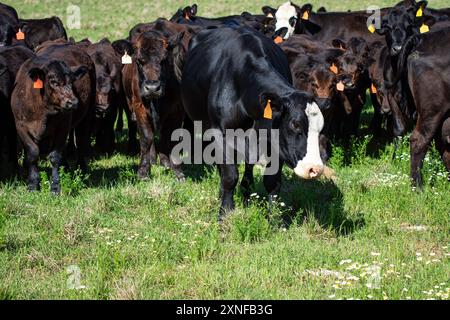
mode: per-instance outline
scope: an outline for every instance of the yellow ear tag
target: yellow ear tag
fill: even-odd
[[[330,65],[330,71],[334,73],[334,74],[338,74],[338,70],[337,66],[333,63],[331,67]]]
[[[43,82],[39,77],[34,81],[33,86],[33,88],[36,89],[43,89]]]
[[[272,115],[271,101],[272,100],[268,100],[267,104],[264,110],[264,117],[265,119],[269,119],[271,120],[273,118]]]
[[[122,64],[126,65],[128,64],[132,64],[132,59],[125,50],[125,54],[122,57]]]
[[[375,85],[372,83],[371,86],[371,92],[372,94],[376,94],[377,93],[377,89]]]
[[[372,33],[373,33],[377,30],[376,29],[374,25],[370,25],[368,28],[368,30]]]
[[[416,17],[422,17],[423,15],[423,11],[422,7],[420,7],[417,12],[416,15]]]
[[[25,34],[21,31],[20,27],[19,30],[16,34],[16,39],[19,40],[24,40],[25,38]]]
[[[422,26],[420,28],[420,32],[421,34],[426,33],[430,31],[429,26],[425,25],[427,24],[422,24]]]
[[[309,20],[309,15],[308,11],[305,11],[302,16],[302,19],[305,20]]]
[[[337,83],[336,87],[338,91],[343,92],[345,90],[345,86],[343,82],[341,81]]]

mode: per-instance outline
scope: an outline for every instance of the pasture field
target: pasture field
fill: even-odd
[[[301,182],[286,167],[279,202],[268,214],[259,169],[250,207],[244,209],[240,193],[236,195],[238,207],[219,228],[217,223],[219,175],[213,167],[191,166],[186,168],[187,181],[179,184],[172,173],[157,166],[152,167],[152,178],[147,181],[137,181],[135,174],[138,158],[125,155],[126,134],[118,134],[119,150],[114,156],[92,159],[89,175],[66,171],[62,177],[63,194],[57,198],[49,193],[48,162],[42,161],[42,192],[29,194],[23,178],[0,184],[0,299],[341,299],[450,299],[450,184],[446,178],[446,172],[435,150],[428,152],[423,172],[426,185],[423,192],[412,191],[409,179],[409,136],[402,139],[395,157],[393,143],[385,144],[367,135],[367,125],[371,115],[371,106],[366,106],[361,137],[351,141],[349,152],[337,143],[329,165],[336,171],[337,179],[333,181]],[[21,17],[34,18],[59,15],[65,24],[66,6],[69,2],[81,6],[82,30],[68,30],[77,40],[88,37],[96,41],[105,36],[115,39],[126,36],[133,24],[170,16],[178,7],[189,4],[185,1],[106,1],[5,0],[17,9]],[[197,0],[200,15],[215,16],[248,11],[259,13],[262,4],[279,5],[282,1]],[[395,1],[324,1],[309,1],[317,7],[324,5],[330,10],[363,9],[369,4],[392,5]],[[448,5],[445,0],[429,1],[434,8]]]

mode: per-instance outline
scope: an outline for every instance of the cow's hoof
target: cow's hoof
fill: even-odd
[[[139,180],[144,181],[145,181],[149,180],[150,176],[148,170],[146,169],[142,169],[138,170],[137,176]]]
[[[57,196],[61,195],[61,189],[60,185],[52,185],[51,187],[51,191],[52,195]]]
[[[28,191],[33,193],[35,192],[39,192],[40,190],[40,186],[33,185],[29,185],[28,187]]]

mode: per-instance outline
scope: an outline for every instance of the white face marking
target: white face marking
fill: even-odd
[[[324,118],[317,104],[314,102],[310,104],[307,104],[306,113],[309,125],[307,143],[307,151],[306,155],[302,160],[298,162],[297,166],[294,170],[295,174],[301,178],[306,179],[311,179],[319,177],[325,168],[320,155],[319,140],[319,136],[324,126]]]
[[[293,4],[289,1],[279,7],[275,15],[276,21],[276,25],[275,30],[277,31],[282,28],[287,27],[288,31],[284,37],[284,39],[288,39],[294,32],[295,28],[290,25],[289,20],[293,17],[297,19],[297,13],[295,7],[291,5]]]

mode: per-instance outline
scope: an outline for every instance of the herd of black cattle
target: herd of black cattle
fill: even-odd
[[[32,20],[20,19],[15,9],[0,3],[0,147],[13,168],[18,169],[18,156],[23,150],[29,190],[40,190],[38,162],[41,155],[48,155],[52,166],[51,192],[60,193],[58,170],[70,153],[74,155],[81,170],[87,170],[92,138],[101,152],[112,153],[115,148],[115,131],[123,128],[123,112],[128,118],[129,151],[140,149],[139,179],[148,177],[151,165],[157,162],[173,170],[178,179],[185,177],[181,167],[173,162],[170,153],[174,145],[171,136],[175,129],[183,127],[192,130],[192,121],[203,121],[204,128],[231,129],[248,129],[260,125],[280,129],[280,162],[289,166],[302,178],[311,179],[320,176],[331,151],[330,139],[347,140],[358,132],[362,110],[368,91],[375,111],[369,130],[375,135],[401,136],[411,129],[411,173],[414,185],[422,187],[421,168],[426,153],[433,139],[450,173],[450,9],[429,9],[426,1],[404,0],[393,7],[381,9],[379,22],[365,11],[350,12],[328,12],[324,7],[315,12],[311,5],[298,6],[288,1],[276,9],[265,5],[260,16],[248,13],[212,19],[197,16],[197,4],[178,10],[170,20],[162,19],[137,25],[130,30],[128,38],[111,42],[106,38],[97,43],[68,39],[62,21],[56,17]],[[239,179],[236,165],[220,165],[222,213],[234,207],[233,195]],[[264,185],[271,196],[280,190],[281,168],[277,175],[264,177]],[[241,185],[246,196],[253,181],[253,165],[248,164]]]

